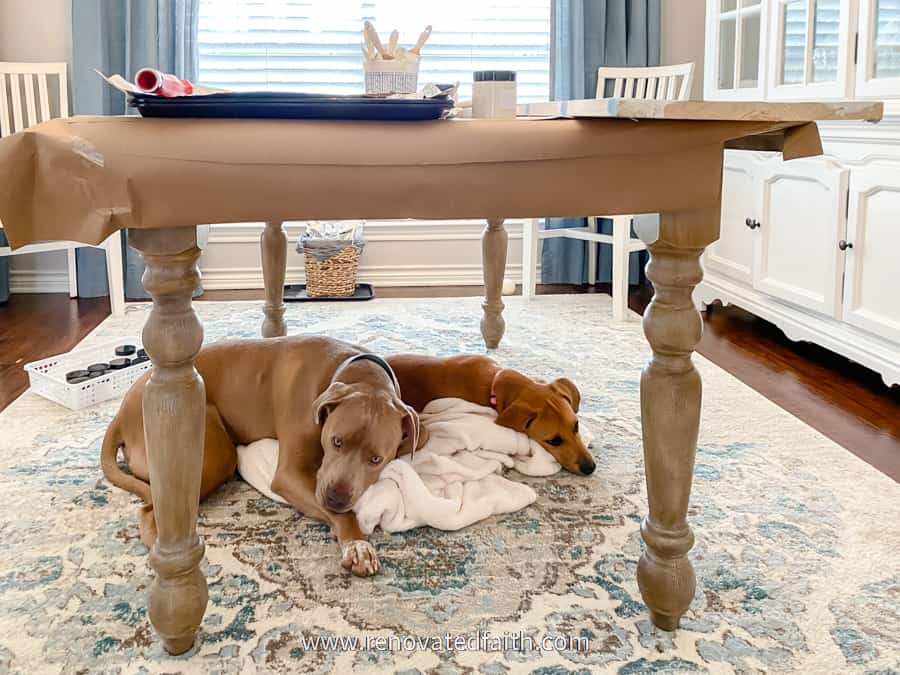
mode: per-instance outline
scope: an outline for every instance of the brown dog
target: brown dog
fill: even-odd
[[[233,477],[237,462],[236,444],[246,444],[262,438],[278,438],[280,448],[278,464],[271,488],[298,511],[329,524],[342,550],[342,565],[360,577],[374,574],[379,568],[377,556],[360,529],[351,507],[369,486],[377,480],[382,468],[399,454],[414,450],[419,440],[418,414],[402,402],[392,373],[384,362],[356,346],[323,337],[289,337],[272,339],[222,342],[202,348],[194,362],[206,385],[207,409],[201,485],[201,499]],[[131,387],[106,433],[101,454],[102,469],[110,482],[135,494],[146,502],[140,513],[141,537],[149,547],[156,537],[143,428],[142,401],[147,375]],[[117,449],[121,447],[131,474],[124,472],[117,463]]]
[[[464,355],[442,358],[409,354],[387,357],[399,381],[404,401],[420,412],[431,400],[447,397],[457,397],[480,405],[496,407],[497,424],[520,431],[539,443],[566,469],[574,473],[589,475],[595,470],[595,461],[579,435],[577,414],[580,402],[580,392],[568,378],[560,378],[549,383],[536,381],[514,370],[502,368],[489,358],[481,355]]]

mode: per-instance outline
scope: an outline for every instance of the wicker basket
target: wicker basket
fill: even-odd
[[[345,297],[353,295],[356,289],[357,274],[361,249],[352,245],[343,249],[337,254],[326,260],[321,260],[308,253],[304,254],[306,282],[306,292],[308,297]]]

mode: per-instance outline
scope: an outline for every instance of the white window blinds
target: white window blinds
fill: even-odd
[[[361,33],[363,21],[371,19],[386,44],[391,28],[400,29],[400,45],[411,46],[427,23],[435,28],[423,51],[419,82],[461,83],[460,98],[470,98],[473,70],[498,69],[517,71],[519,102],[547,100],[549,96],[549,56],[550,0],[456,0],[452,2],[388,0],[201,0],[199,26],[200,82],[236,90],[271,90],[353,94],[363,92]]]
[[[810,4],[805,0],[793,0],[784,4],[783,16],[782,59],[782,84],[803,84],[811,82],[835,82],[838,78],[838,64],[840,46],[841,0],[816,0]],[[807,54],[808,33],[811,29],[812,52]]]
[[[900,0],[880,0],[876,3],[875,26],[875,52],[874,56],[875,72],[875,77],[900,77]]]

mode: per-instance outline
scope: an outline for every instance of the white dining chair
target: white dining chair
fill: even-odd
[[[67,68],[67,63],[26,63],[0,62],[0,138],[53,118],[69,116]],[[104,241],[100,248],[105,249],[111,308],[113,315],[123,315],[125,308],[123,268],[120,235],[116,232]],[[78,290],[75,255],[76,249],[87,245],[76,242],[62,241],[32,243],[13,251],[7,246],[0,247],[0,257],[63,250],[67,251],[67,261],[70,297],[78,297]]]
[[[541,229],[542,219],[528,220],[523,226],[522,293],[527,300],[536,295],[536,271],[540,240],[551,238],[563,238],[580,239],[588,242],[588,283],[594,283],[597,272],[597,244],[612,244],[613,265],[612,276],[613,321],[624,321],[627,312],[629,267],[630,254],[645,249],[646,245],[643,241],[630,237],[633,215],[589,216],[587,226],[556,229]],[[608,81],[612,83],[612,96],[616,98],[663,100],[689,100],[693,80],[694,63],[686,63],[670,66],[635,68],[599,68],[596,98],[605,98]],[[599,233],[600,219],[605,217],[613,221],[612,235]]]

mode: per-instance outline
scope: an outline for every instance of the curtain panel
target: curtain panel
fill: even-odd
[[[72,0],[72,74],[73,110],[75,114],[121,115],[127,112],[125,96],[102,81],[93,70],[98,70],[107,75],[117,73],[129,79],[142,67],[153,67],[189,80],[196,80],[199,67],[198,32],[199,0]],[[81,248],[77,252],[79,294],[88,297],[109,294],[103,249]],[[141,254],[127,246],[127,233],[122,232],[122,239],[126,297],[149,298],[140,282],[144,266]]]
[[[634,67],[660,65],[661,0],[555,0],[552,5],[551,28],[550,87],[552,100],[595,98],[597,83],[597,69],[601,66],[623,66]],[[596,244],[570,239],[557,238],[543,240],[542,263],[542,283],[592,283],[611,280],[612,257],[610,245],[600,245],[597,264],[598,279],[587,279],[587,246]],[[585,226],[587,218],[548,219],[544,227],[550,229]],[[637,283],[640,275],[639,266],[631,266],[630,283]],[[602,219],[600,231],[611,234],[612,220]],[[646,258],[645,253],[635,254]]]

